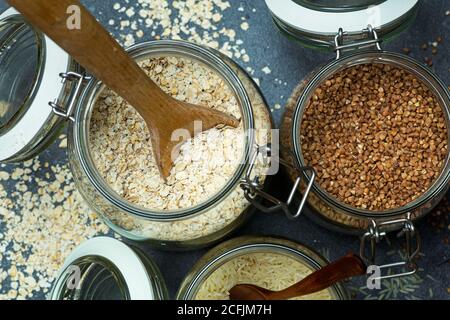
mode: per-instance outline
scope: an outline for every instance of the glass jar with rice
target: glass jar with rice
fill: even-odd
[[[233,239],[225,242],[212,249],[195,264],[181,285],[177,295],[177,299],[186,300],[229,300],[229,289],[238,284],[252,284],[276,291],[284,289],[296,283],[312,272],[319,269],[328,263],[323,257],[307,247],[289,240],[270,237],[253,237],[247,236]],[[348,299],[347,292],[341,284],[336,284],[331,287],[320,292],[297,298],[301,300],[339,300]]]

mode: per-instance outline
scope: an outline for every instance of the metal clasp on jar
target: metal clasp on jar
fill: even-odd
[[[362,30],[362,34],[367,34],[368,40],[359,40],[351,42],[344,43],[344,37],[349,35],[340,27],[334,41],[335,43],[334,51],[336,52],[336,59],[340,59],[342,52],[346,50],[355,49],[367,48],[368,47],[375,46],[377,50],[381,51],[381,40],[378,35],[374,28],[370,25],[368,25],[367,28]]]
[[[287,162],[280,158],[278,154],[274,155],[271,145],[266,145],[264,146],[255,146],[254,150],[251,156],[251,161],[244,178],[241,181],[240,185],[244,192],[245,197],[250,203],[263,212],[270,213],[279,210],[283,210],[283,211],[289,219],[295,219],[300,215],[306,202],[306,200],[314,182],[316,175],[315,170],[311,167],[293,167]],[[253,170],[259,157],[265,155],[264,161],[278,161],[278,163],[293,170],[297,171],[299,175],[296,180],[292,189],[289,194],[287,201],[282,201],[275,197],[264,191],[264,184],[260,182],[260,177],[258,176],[252,177]],[[307,173],[310,175],[310,180],[303,192],[303,196],[300,201],[299,205],[297,209],[292,210],[292,204],[297,190],[302,180],[302,174]],[[269,207],[265,206],[257,200],[257,195],[275,205]],[[264,148],[264,154],[262,151]]]
[[[52,107],[53,113],[67,120],[74,121],[73,114],[77,99],[81,91],[84,81],[92,79],[91,77],[74,72],[68,72],[66,73],[60,73],[60,77],[62,78],[62,82],[65,83],[68,81],[76,81],[75,89],[68,102],[66,108],[64,108],[59,104],[57,98],[56,100],[48,103]]]
[[[360,251],[361,258],[365,261],[368,266],[375,265],[381,270],[386,269],[397,269],[406,267],[408,271],[405,271],[384,275],[374,278],[379,280],[384,279],[408,276],[414,274],[418,268],[414,260],[418,255],[420,251],[420,237],[411,220],[411,213],[408,213],[405,218],[378,223],[373,219],[367,231],[361,238]],[[402,228],[396,237],[400,237],[404,235],[406,244],[405,248],[406,253],[403,261],[396,262],[377,266],[375,262],[376,258],[376,245],[385,237],[387,233],[386,228],[401,224],[402,224]],[[369,255],[366,254],[366,242],[370,242],[370,251]]]

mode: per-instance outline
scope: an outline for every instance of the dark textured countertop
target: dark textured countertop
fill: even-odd
[[[251,60],[245,64],[241,59],[236,61],[242,65],[254,69],[254,77],[259,79],[261,88],[273,111],[275,119],[278,125],[284,108],[275,108],[276,103],[283,106],[296,84],[308,74],[313,68],[333,58],[333,53],[320,52],[305,48],[286,38],[276,30],[263,0],[249,0],[245,1],[229,0],[231,7],[224,12],[224,17],[219,24],[235,29],[238,38],[243,40],[241,47],[245,48]],[[381,290],[370,291],[363,289],[364,280],[348,282],[348,288],[356,299],[450,299],[450,252],[448,242],[450,231],[448,227],[448,207],[447,198],[435,212],[417,224],[423,241],[422,256],[419,262],[421,270],[415,275],[401,280],[389,280],[384,282]],[[414,24],[395,40],[383,45],[384,49],[400,52],[406,47],[411,49],[410,56],[422,62],[426,56],[432,58],[433,62],[432,68],[446,85],[450,85],[449,41],[450,17],[444,13],[450,9],[450,2],[442,0],[424,1]],[[258,213],[235,235],[267,234],[284,236],[309,245],[330,259],[334,259],[352,250],[358,250],[359,242],[357,237],[340,234],[318,226],[304,216],[294,221],[289,221],[281,214],[268,214]],[[183,278],[194,263],[206,251],[182,252],[162,252],[140,244],[143,249],[152,257],[161,269],[172,298]],[[82,2],[118,37],[118,31],[108,25],[109,19],[115,18],[116,12],[112,6],[117,2],[125,4],[125,0],[109,0],[95,1],[87,0]],[[66,153],[59,148],[53,146],[40,155],[42,161],[66,163]],[[421,49],[422,44],[436,41],[439,36],[443,39],[439,45],[437,54],[431,55],[431,48],[426,51]],[[382,248],[380,254],[390,253],[396,256],[396,248],[399,244],[395,239],[390,244]],[[240,17],[245,17],[251,27],[245,32],[239,27],[242,21]],[[127,7],[133,6],[137,7],[137,1],[127,0]],[[138,41],[152,40],[150,32]],[[261,70],[268,65],[272,73],[267,74]],[[8,165],[5,170],[13,172],[15,165]],[[0,12],[6,7],[4,1],[0,0]],[[0,282],[0,289],[8,284]],[[35,298],[43,298],[43,295],[35,294]],[[0,222],[0,236],[3,230]],[[245,10],[238,10],[239,6]]]

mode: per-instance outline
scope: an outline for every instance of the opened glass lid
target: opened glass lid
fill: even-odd
[[[40,48],[41,39],[38,34],[22,21],[21,17],[13,16],[0,23],[0,39],[1,43],[0,54],[0,86],[0,132],[4,132],[11,126],[18,121],[25,111],[27,97],[31,96],[34,85],[37,81],[39,74],[39,66],[42,62],[42,56]]]
[[[86,241],[76,248],[66,260],[53,285],[52,291],[49,298],[53,300],[159,300],[167,298],[167,290],[157,267],[149,258],[135,248],[130,247],[116,239],[105,237],[98,237]]]
[[[24,160],[33,156],[33,150],[40,148],[57,121],[48,103],[60,97],[64,85],[61,81],[60,73],[67,71],[70,59],[68,55],[48,38],[26,23],[21,15],[13,9],[8,9],[0,15],[0,151],[0,162],[10,162]]]
[[[266,3],[272,14],[275,22],[280,29],[297,39],[314,46],[330,47],[334,46],[334,38],[340,28],[349,34],[358,37],[362,30],[371,25],[382,36],[389,36],[403,30],[414,17],[418,6],[419,0],[351,0],[341,0],[337,1],[325,0],[314,1],[310,0],[266,0]]]

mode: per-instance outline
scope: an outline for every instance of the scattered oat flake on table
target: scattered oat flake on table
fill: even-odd
[[[242,30],[247,31],[249,29],[249,25],[248,22],[243,22],[240,26]]]
[[[262,69],[262,71],[266,74],[270,74],[271,73],[271,69],[267,66]]]
[[[5,180],[5,181],[9,179],[10,176],[8,172],[2,171],[0,171],[0,180]]]
[[[75,188],[68,165],[53,165],[47,168],[41,167],[39,157],[23,165],[16,167],[13,172],[18,176],[16,187],[7,192],[0,181],[0,219],[4,225],[0,234],[0,252],[3,252],[3,262],[0,267],[0,299],[22,299],[31,298],[36,294],[48,293],[52,283],[64,260],[73,249],[82,242],[98,234],[106,234],[108,229],[87,206]],[[25,185],[24,176],[28,177],[27,185],[36,190],[36,192],[26,191],[20,191],[21,187]],[[45,179],[36,171],[48,171]],[[6,283],[10,284],[9,289]]]
[[[127,12],[125,12],[128,17],[131,17],[135,15],[135,12],[133,8],[130,8],[125,11]]]
[[[218,22],[222,19],[222,15],[218,13],[214,13],[216,14],[213,14],[212,19],[214,22]]]
[[[59,147],[62,148],[67,148],[67,138],[65,138],[61,140],[59,144]]]
[[[244,58],[242,53],[239,55],[241,43],[235,42],[235,38],[236,32],[232,29],[220,26],[224,11],[231,7],[230,2],[221,0],[203,1],[175,1],[171,2],[164,0],[142,0],[132,5],[130,4],[128,8],[122,8],[117,4],[113,7],[118,13],[118,18],[120,22],[120,41],[127,47],[135,44],[135,35],[139,38],[150,36],[154,39],[183,39],[196,43],[212,47],[219,50],[229,57]],[[145,34],[132,32],[137,30],[139,27]],[[130,16],[131,12],[138,13]]]

